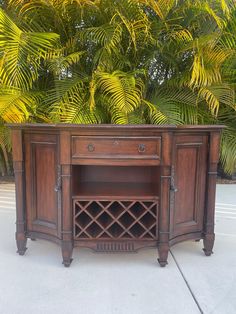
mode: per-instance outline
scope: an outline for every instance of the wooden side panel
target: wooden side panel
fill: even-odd
[[[28,231],[40,232],[55,236],[59,235],[58,231],[60,223],[59,219],[58,200],[58,196],[55,190],[57,185],[58,169],[58,150],[57,137],[56,135],[32,134],[25,134],[25,141],[26,171],[26,183],[27,193],[26,197],[27,211],[27,226]]]
[[[171,235],[171,239],[179,235],[184,234],[201,231],[203,227],[204,209],[205,200],[204,195],[206,180],[207,158],[207,135],[192,135],[186,136],[177,135],[175,138],[175,146],[173,160],[173,172],[174,185],[177,190],[174,195],[174,203],[171,212],[171,224],[172,228]]]

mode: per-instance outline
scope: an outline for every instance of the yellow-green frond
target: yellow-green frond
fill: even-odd
[[[141,101],[142,93],[142,83],[138,79],[138,85],[134,76],[120,71],[116,71],[112,73],[100,72],[96,73],[98,87],[100,88],[101,92],[108,96],[112,104],[112,106],[118,108],[122,112],[126,113],[126,114],[131,112],[139,106]]]
[[[24,89],[29,89],[38,76],[37,71],[40,65],[40,58],[44,58],[48,50],[53,48],[57,42],[59,37],[58,35],[51,33],[34,33],[32,32],[26,33],[21,30],[17,26],[6,14],[1,8],[0,11],[0,53],[1,57],[0,68],[0,76],[2,84],[17,87]]]

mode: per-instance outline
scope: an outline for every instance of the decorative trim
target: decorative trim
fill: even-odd
[[[133,252],[135,251],[134,247],[134,243],[130,242],[100,242],[102,243],[97,243],[96,251],[103,252]]]

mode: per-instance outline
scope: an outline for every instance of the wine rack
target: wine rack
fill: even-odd
[[[74,240],[84,239],[128,239],[151,240],[157,240],[157,233],[158,200],[143,201],[141,200],[105,200],[73,199],[74,219]]]

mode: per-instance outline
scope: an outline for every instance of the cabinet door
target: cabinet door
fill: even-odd
[[[172,196],[171,213],[170,221],[171,225],[171,233],[170,237],[173,238],[180,235],[202,231],[204,214],[205,192],[206,179],[207,161],[208,139],[207,135],[189,135],[179,134],[174,137],[173,170],[174,185],[177,190]]]
[[[25,134],[24,140],[25,146],[25,161],[26,183],[26,205],[27,227],[27,231],[38,232],[54,236],[59,236],[59,207],[58,196],[55,190],[57,184],[58,170],[58,144],[57,135],[39,134]]]

